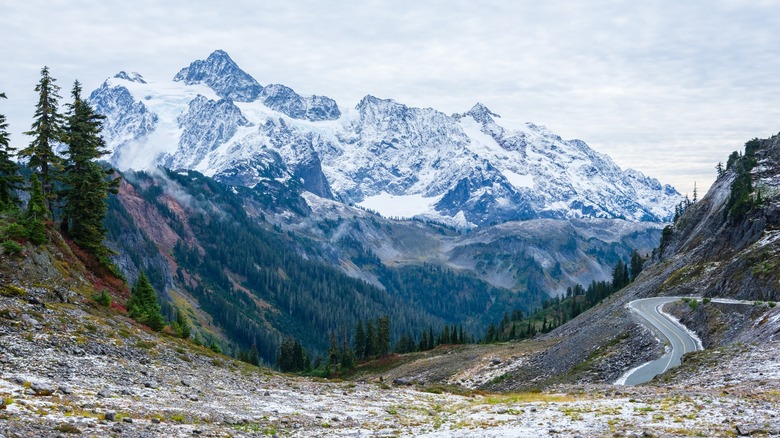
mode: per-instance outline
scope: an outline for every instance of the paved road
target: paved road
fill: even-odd
[[[692,336],[684,327],[661,312],[661,308],[666,304],[680,300],[681,297],[660,297],[636,300],[629,303],[629,307],[645,320],[648,325],[666,338],[667,346],[665,354],[660,358],[636,368],[623,377],[625,385],[635,385],[649,381],[655,376],[663,373],[673,367],[680,365],[682,356],[686,353],[702,349],[701,342]]]
[[[635,300],[628,304],[629,308],[641,316],[647,325],[666,338],[667,346],[665,354],[660,358],[642,365],[628,372],[616,384],[637,385],[648,381],[657,375],[663,373],[672,368],[680,365],[682,356],[687,353],[704,349],[701,342],[697,337],[678,322],[672,319],[661,311],[665,304],[677,301],[684,297],[660,297]],[[727,299],[712,299],[712,303],[745,304],[752,305],[753,301],[746,301]],[[702,299],[699,297],[688,297],[696,299]]]

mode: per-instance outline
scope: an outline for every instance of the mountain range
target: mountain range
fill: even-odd
[[[503,124],[500,117],[479,103],[463,113],[448,115],[434,109],[409,107],[395,101],[367,95],[353,108],[339,107],[334,100],[324,96],[303,96],[281,84],[262,85],[238,67],[228,54],[218,49],[204,60],[194,61],[167,82],[147,82],[139,73],[120,72],[91,93],[90,100],[98,112],[106,116],[103,133],[110,151],[109,159],[117,168],[142,170],[162,166],[176,171],[195,170],[228,186],[279,187],[369,209],[388,217],[419,218],[467,229],[515,220],[589,218],[618,218],[631,221],[668,222],[682,197],[671,187],[632,169],[623,170],[607,156],[593,150],[581,140],[565,140],[544,127],[530,122],[518,127]]]

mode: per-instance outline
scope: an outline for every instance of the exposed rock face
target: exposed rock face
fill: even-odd
[[[223,99],[215,101],[199,95],[189,103],[187,112],[179,116],[179,126],[182,131],[177,151],[173,154],[166,157],[163,162],[164,166],[173,170],[182,169],[191,169],[202,161],[208,153],[214,150],[233,137],[240,127],[249,125],[248,121],[232,101]]]
[[[257,99],[263,89],[257,81],[237,66],[227,53],[221,50],[216,50],[205,60],[197,60],[176,74],[173,81],[181,81],[188,85],[201,83],[205,83],[215,91],[222,98],[240,102],[251,102]]]
[[[335,101],[325,96],[316,96],[302,97],[288,87],[278,84],[271,84],[266,86],[260,96],[260,100],[268,107],[272,109],[280,112],[292,118],[313,121],[334,120],[339,118],[342,115]]]

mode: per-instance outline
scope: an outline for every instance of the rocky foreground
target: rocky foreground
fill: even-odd
[[[744,344],[697,353],[680,369],[659,382],[639,387],[604,385],[574,385],[553,387],[541,392],[494,394],[462,388],[455,390],[393,379],[391,372],[360,375],[356,380],[334,381],[288,376],[242,363],[182,340],[150,332],[117,313],[79,296],[64,297],[64,302],[52,302],[47,291],[0,286],[0,397],[0,437],[73,436],[345,436],[487,436],[498,437],[689,436],[780,435],[780,341],[773,338],[758,345]],[[496,376],[496,369],[524,360],[522,353],[495,358],[501,351],[522,350],[521,343],[473,350],[468,377],[479,381],[479,375]],[[764,315],[766,324],[779,323],[780,309],[773,309]]]

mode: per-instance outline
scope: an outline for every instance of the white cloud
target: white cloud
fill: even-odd
[[[3,43],[4,62],[0,74],[0,88],[10,96],[0,107],[11,123],[14,143],[18,148],[28,141],[20,133],[29,128],[35,99],[33,90],[40,68],[47,64],[66,92],[77,77],[88,91],[119,70],[139,71],[148,79],[168,79],[193,60],[205,58],[213,49],[222,48],[262,84],[283,83],[304,94],[326,94],[345,106],[354,106],[365,93],[394,99],[409,105],[434,107],[448,113],[464,111],[479,100],[506,119],[544,124],[566,138],[581,138],[600,151],[610,154],[622,167],[634,167],[690,193],[694,182],[705,189],[714,177],[713,165],[750,138],[768,136],[780,130],[780,107],[774,102],[779,88],[780,2],[706,1],[556,1],[544,2],[522,1],[240,1],[226,2],[145,0],[126,2],[28,0],[5,5],[0,39]]]

